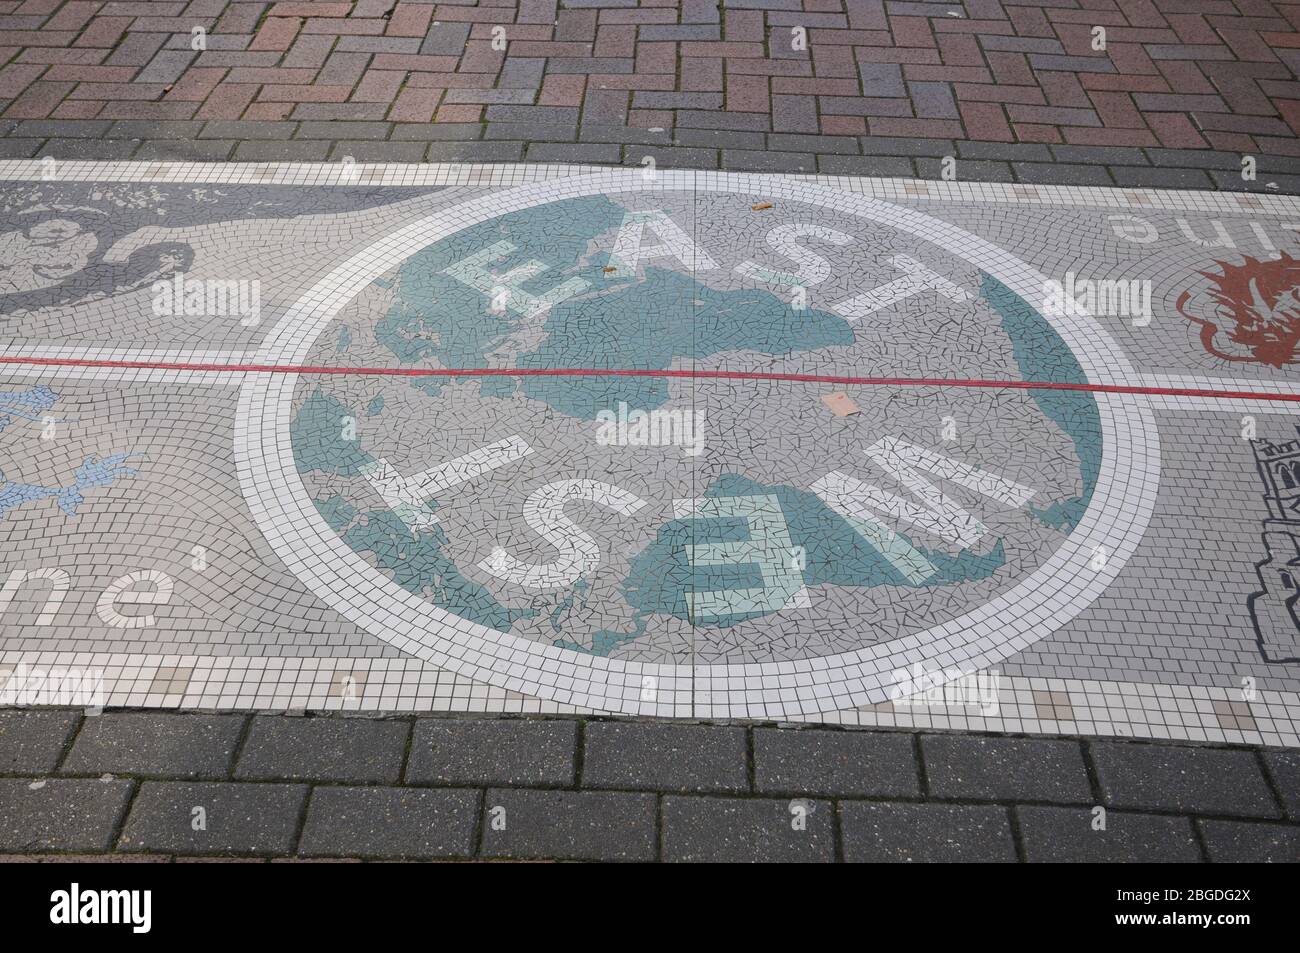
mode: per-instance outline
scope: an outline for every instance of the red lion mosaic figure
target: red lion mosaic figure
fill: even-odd
[[[1212,282],[1206,294],[1210,302],[1201,315],[1189,312],[1185,307],[1193,293],[1185,291],[1176,304],[1179,313],[1200,327],[1200,341],[1209,353],[1224,360],[1256,362],[1278,367],[1298,361],[1297,348],[1300,343],[1300,260],[1282,252],[1278,258],[1259,260],[1248,257],[1240,264],[1216,261],[1222,273],[1200,272]],[[1215,345],[1216,339],[1221,333],[1232,346],[1229,351]]]

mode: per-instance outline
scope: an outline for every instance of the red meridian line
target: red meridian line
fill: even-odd
[[[643,377],[793,382],[875,386],[1075,391],[1092,393],[1244,399],[1281,402],[1300,402],[1300,393],[1277,393],[1231,390],[1020,380],[895,377],[868,377],[744,371],[676,369],[516,368],[434,368],[334,367],[305,365],[235,364],[0,356],[0,365],[195,371],[201,372],[414,377]]]

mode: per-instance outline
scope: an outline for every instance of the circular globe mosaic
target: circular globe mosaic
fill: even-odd
[[[1029,381],[1076,384],[1123,379],[1125,360],[1090,320],[1046,311],[1041,278],[1007,254],[941,221],[889,204],[790,182],[755,192],[745,177],[720,177],[712,190],[674,189],[673,177],[615,173],[500,192],[407,227],[355,256],[326,278],[270,334],[262,358],[330,372],[250,378],[243,391],[241,472],[263,530],[286,563],[330,604],[398,648],[493,684],[594,708],[623,711],[754,714],[754,685],[771,686],[771,710],[829,710],[883,699],[896,672],[922,660],[938,669],[984,667],[1047,633],[1088,603],[1118,569],[1146,516],[1145,409],[1130,402],[1123,413],[1089,391],[969,385]],[[747,687],[746,711],[734,711],[728,693]]]

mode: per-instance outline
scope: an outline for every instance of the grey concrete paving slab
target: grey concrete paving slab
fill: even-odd
[[[842,802],[839,809],[845,860],[849,862],[966,862],[993,863],[1014,862],[1017,858],[1007,809],[990,806],[848,802]]]
[[[491,789],[486,792],[481,851],[483,857],[621,861],[649,861],[656,857],[657,824],[655,795],[630,792],[551,791],[520,789]]]
[[[117,844],[119,850],[201,855],[249,854],[282,855],[293,852],[308,791],[306,785],[286,784],[144,781],[134,800]]]
[[[913,737],[903,734],[873,734],[815,731],[796,732],[770,729],[757,729],[753,736],[754,778],[756,790],[765,794],[796,793],[851,797],[855,796],[916,797],[920,792]]]
[[[60,769],[63,774],[87,775],[117,772],[139,776],[186,777],[212,779],[229,777],[236,749],[248,720],[240,715],[183,716],[145,712],[110,712],[91,719],[83,727]]]
[[[411,727],[408,722],[357,718],[336,719],[255,717],[241,750],[234,772],[236,777],[247,780],[315,780],[328,779],[357,782],[394,782],[400,777]]]
[[[1251,823],[1231,821],[1203,821],[1199,824],[1210,861],[1221,863],[1296,863],[1300,857],[1300,828],[1263,823]]]
[[[578,723],[574,721],[454,720],[420,719],[415,725],[405,777],[407,784],[468,784],[554,787],[572,785],[575,779]]]
[[[1236,814],[1259,817],[1280,817],[1281,811],[1265,780],[1254,752],[1111,743],[1097,743],[1090,748],[1105,802],[1121,808],[1184,811],[1211,814]]]
[[[1089,803],[1094,799],[1080,743],[1064,740],[1011,739],[991,737],[928,735],[921,738],[921,746],[928,791],[938,798],[1019,801],[1041,801],[1057,803]]]
[[[1280,797],[1287,815],[1293,820],[1300,819],[1300,753],[1292,752],[1265,752],[1263,757],[1268,773]]]
[[[51,772],[57,766],[81,720],[81,713],[72,711],[35,709],[31,710],[0,710],[0,774],[42,774]]]
[[[1093,827],[1097,816],[1089,808],[1039,807],[1019,807],[1016,811],[1026,858],[1030,862],[1145,863],[1185,863],[1199,861],[1201,853],[1188,818],[1113,811],[1107,812],[1104,831]]]
[[[587,724],[582,782],[586,787],[646,790],[735,792],[749,789],[747,742],[743,728],[717,726],[695,727],[653,723],[600,722]]]
[[[0,778],[0,853],[22,853],[31,851],[94,852],[110,848],[134,786],[130,781],[26,778]]]
[[[466,790],[411,789],[330,786],[315,789],[309,802],[299,850],[304,856],[325,856],[391,858],[442,858],[467,857],[473,854],[479,819],[480,793]]]
[[[833,809],[829,802],[810,799],[779,800],[762,798],[742,799],[719,797],[665,796],[662,805],[663,859],[670,862],[705,862],[709,863],[778,862],[810,863],[834,861]]]

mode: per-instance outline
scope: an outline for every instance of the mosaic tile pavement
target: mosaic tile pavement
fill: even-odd
[[[102,705],[169,708],[610,714],[1132,737],[1300,747],[1300,430],[1298,200],[1285,196],[537,166],[227,165],[0,162],[0,310],[6,321],[0,400],[0,704],[47,703],[56,682],[102,679]]]

